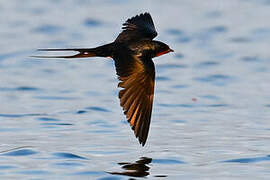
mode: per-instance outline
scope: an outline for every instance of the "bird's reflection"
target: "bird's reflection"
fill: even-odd
[[[122,175],[134,177],[145,177],[149,175],[150,173],[149,174],[150,167],[147,165],[150,164],[152,162],[152,158],[145,157],[141,157],[140,159],[133,163],[123,162],[118,163],[124,171],[118,172],[108,172],[111,174],[118,175]]]

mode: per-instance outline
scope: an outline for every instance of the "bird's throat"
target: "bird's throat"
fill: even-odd
[[[165,50],[167,51],[162,51],[157,53],[156,57],[169,53],[171,51]]]

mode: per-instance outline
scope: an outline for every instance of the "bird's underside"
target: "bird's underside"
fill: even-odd
[[[119,92],[120,105],[122,106],[124,113],[133,130],[135,135],[143,146],[145,145],[148,135],[150,125],[154,94],[155,68],[152,58],[156,56],[157,46],[165,46],[164,43],[156,41],[152,41],[157,35],[152,18],[149,13],[144,13],[129,19],[123,24],[123,31],[118,36],[114,42],[94,48],[62,49],[39,49],[42,51],[77,51],[77,54],[70,56],[35,56],[33,57],[52,58],[77,58],[92,57],[96,56],[101,57],[110,57],[114,59],[117,74],[120,81],[117,87],[121,88]],[[158,49],[164,53],[172,51],[166,44],[165,50]]]

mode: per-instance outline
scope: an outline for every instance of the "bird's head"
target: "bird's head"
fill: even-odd
[[[174,50],[173,50],[166,44],[162,42],[158,41],[154,41],[154,49],[155,53],[154,57],[156,57],[160,56],[164,54],[166,54],[170,52],[174,52]]]

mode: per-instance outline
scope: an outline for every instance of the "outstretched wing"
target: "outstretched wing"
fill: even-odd
[[[145,39],[149,39],[151,40],[157,36],[157,32],[156,32],[154,24],[150,14],[148,13],[143,13],[145,14],[136,15],[136,16],[129,19],[124,23],[122,28],[123,30],[118,36],[115,41],[116,42],[123,42],[127,41]]]
[[[121,82],[117,85],[123,89],[119,91],[120,104],[123,108],[125,114],[131,126],[134,131],[135,136],[138,137],[140,143],[144,146],[145,142],[146,142],[149,130],[151,118],[154,90],[155,70],[153,61],[150,59],[144,59],[140,57],[129,55],[124,55],[127,57],[114,57],[117,74]]]

